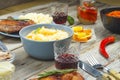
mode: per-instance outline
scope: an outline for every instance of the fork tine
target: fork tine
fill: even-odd
[[[99,63],[96,58],[92,56],[94,60],[95,64],[99,64]]]
[[[99,64],[99,63],[96,58],[92,55],[89,54],[85,57],[87,57],[87,60],[91,66],[92,65],[94,68],[99,69],[103,69],[103,65]]]
[[[91,56],[90,54],[91,60],[93,63],[94,66],[96,64],[94,59],[92,55]]]
[[[92,59],[93,59],[95,64],[99,64],[99,63],[93,55],[91,55]]]
[[[100,63],[95,59],[96,58],[92,55],[88,54],[87,56],[87,60],[90,64],[91,65],[93,66]]]
[[[94,64],[94,62],[92,58],[91,59],[91,55],[88,54],[86,57],[87,57],[87,62],[88,60],[89,64],[93,66]]]

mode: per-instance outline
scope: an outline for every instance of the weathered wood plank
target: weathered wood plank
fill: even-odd
[[[15,59],[16,60],[12,63],[16,66],[15,76],[14,74],[14,80],[24,80],[24,79],[26,76],[36,74],[34,73],[39,72],[47,68],[52,65],[53,65],[54,62],[52,61],[43,61],[35,59],[31,57],[25,52],[23,48],[19,48],[19,49],[12,51],[12,52],[16,54]]]

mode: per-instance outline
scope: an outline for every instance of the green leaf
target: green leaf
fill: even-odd
[[[39,32],[41,28],[37,28],[34,32],[35,34]]]
[[[74,20],[73,17],[69,16],[67,16],[67,20],[70,25],[73,25],[74,24]]]
[[[76,69],[67,69],[63,70],[54,70],[42,73],[43,74],[38,74],[39,79],[45,77],[56,74],[65,74],[71,72],[76,71]]]

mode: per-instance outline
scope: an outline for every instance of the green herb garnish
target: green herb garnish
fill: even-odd
[[[39,79],[45,77],[56,74],[65,74],[71,72],[76,71],[76,69],[66,69],[64,70],[54,70],[43,73],[38,75]]]
[[[67,20],[70,25],[73,25],[74,23],[75,22],[73,17],[69,16],[67,16]]]
[[[39,32],[41,28],[37,28],[34,32],[35,34]]]

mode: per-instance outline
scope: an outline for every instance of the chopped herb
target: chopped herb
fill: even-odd
[[[35,34],[39,32],[41,28],[37,28],[34,32]]]

